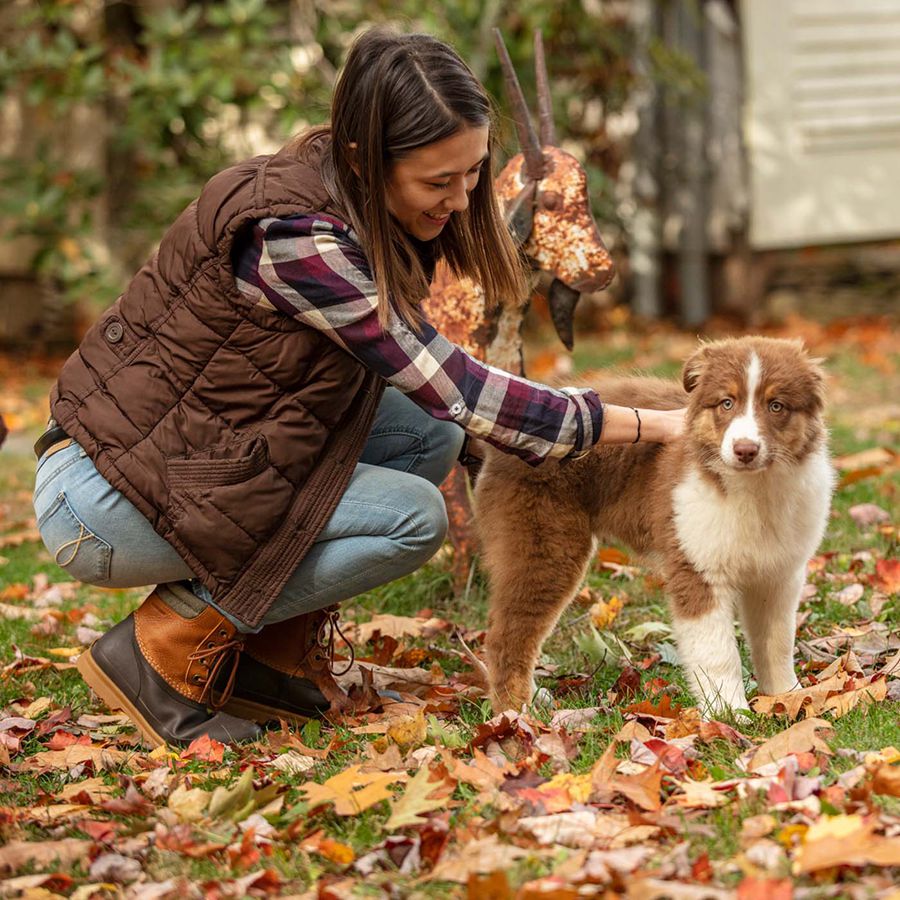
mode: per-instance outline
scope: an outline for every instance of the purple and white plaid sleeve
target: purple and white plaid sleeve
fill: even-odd
[[[323,332],[353,356],[403,392],[434,417],[457,422],[466,432],[533,464],[590,447],[599,439],[603,414],[600,399],[593,391],[573,388],[552,389],[482,363],[444,338],[427,322],[418,335],[393,313],[385,330],[377,317],[377,291],[365,256],[351,229],[339,220],[320,214],[258,221],[249,242],[235,254],[235,272],[239,288],[258,300]]]

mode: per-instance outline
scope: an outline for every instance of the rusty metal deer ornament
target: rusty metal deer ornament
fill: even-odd
[[[541,32],[535,32],[534,47],[539,119],[539,136],[535,133],[521,88],[498,28],[493,31],[522,152],[512,158],[498,176],[494,185],[508,224],[534,270],[552,275],[547,297],[553,324],[564,346],[572,350],[574,309],[582,293],[604,289],[613,278],[614,267],[590,211],[586,174],[576,158],[557,147]],[[436,329],[472,355],[492,365],[519,374],[523,374],[521,327],[530,297],[509,297],[492,309],[486,309],[483,291],[468,279],[456,279],[445,265],[439,265],[423,310]],[[442,487],[450,520],[450,534],[454,549],[454,572],[458,587],[469,573],[474,547],[465,471],[458,465]]]

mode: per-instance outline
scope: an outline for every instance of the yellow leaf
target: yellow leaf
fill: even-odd
[[[611,596],[607,602],[600,598],[592,605],[589,611],[591,620],[596,627],[601,630],[608,628],[612,623],[622,608],[623,604],[622,600],[617,596]]]
[[[333,776],[322,784],[310,782],[299,788],[312,807],[328,804],[334,804],[334,812],[339,815],[355,815],[369,808],[382,800],[391,798],[392,794],[387,785],[407,780],[408,776],[402,772],[382,773],[378,772],[368,773],[361,772],[361,766],[357,764]]]
[[[409,826],[422,824],[427,821],[421,814],[445,807],[447,803],[446,795],[435,799],[430,796],[444,786],[440,783],[434,783],[429,780],[430,774],[428,766],[422,766],[407,786],[403,794],[393,803],[391,816],[385,826],[390,831]]]
[[[178,818],[185,822],[192,822],[202,819],[209,803],[211,794],[199,788],[189,789],[180,784],[170,795],[167,805],[175,814]]]
[[[22,712],[22,717],[34,720],[53,705],[53,701],[48,697],[41,697],[36,699],[25,708]]]
[[[80,655],[83,651],[83,647],[79,646],[74,648],[68,647],[51,648],[46,652],[50,655],[63,658],[70,658]]]
[[[427,724],[424,712],[424,708],[420,708],[415,715],[405,715],[391,721],[387,727],[386,737],[395,743],[402,749],[410,749],[420,746],[427,738]]]
[[[592,776],[591,771],[577,775],[570,773],[560,773],[536,789],[542,792],[553,792],[557,790],[566,790],[572,802],[587,803],[593,791]]]
[[[862,866],[867,865],[900,866],[900,837],[887,838],[874,834],[875,822],[858,815],[840,815],[822,819],[810,826],[794,865],[795,874],[801,874],[842,865]]]

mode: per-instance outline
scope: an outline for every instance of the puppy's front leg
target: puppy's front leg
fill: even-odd
[[[711,587],[703,583],[697,575],[692,590],[683,585],[673,596],[672,610],[674,631],[680,659],[702,710],[715,714],[727,709],[747,709],[748,705],[743,682],[741,662],[735,635],[734,620],[735,592],[725,587]]]
[[[758,584],[744,593],[741,599],[741,617],[750,645],[755,673],[760,693],[767,694],[778,694],[792,690],[799,685],[794,669],[794,651],[797,610],[805,578],[805,566],[782,579],[773,580]]]

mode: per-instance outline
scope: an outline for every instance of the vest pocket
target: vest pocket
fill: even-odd
[[[170,458],[167,462],[167,476],[169,491],[168,517],[176,537],[218,582],[229,582],[238,574],[250,558],[278,527],[289,507],[294,492],[293,487],[270,463],[265,438],[258,436],[250,440],[193,454],[189,457]]]
[[[61,491],[54,502],[41,516],[37,523],[43,542],[56,562],[77,580],[91,584],[102,584],[109,581],[112,549],[110,545],[91,531],[76,514],[70,505],[65,493]]]
[[[172,457],[167,460],[168,487],[173,490],[233,485],[246,481],[263,471],[268,465],[268,448],[264,438],[258,437],[249,441],[239,442],[231,446],[202,451],[185,457]]]

